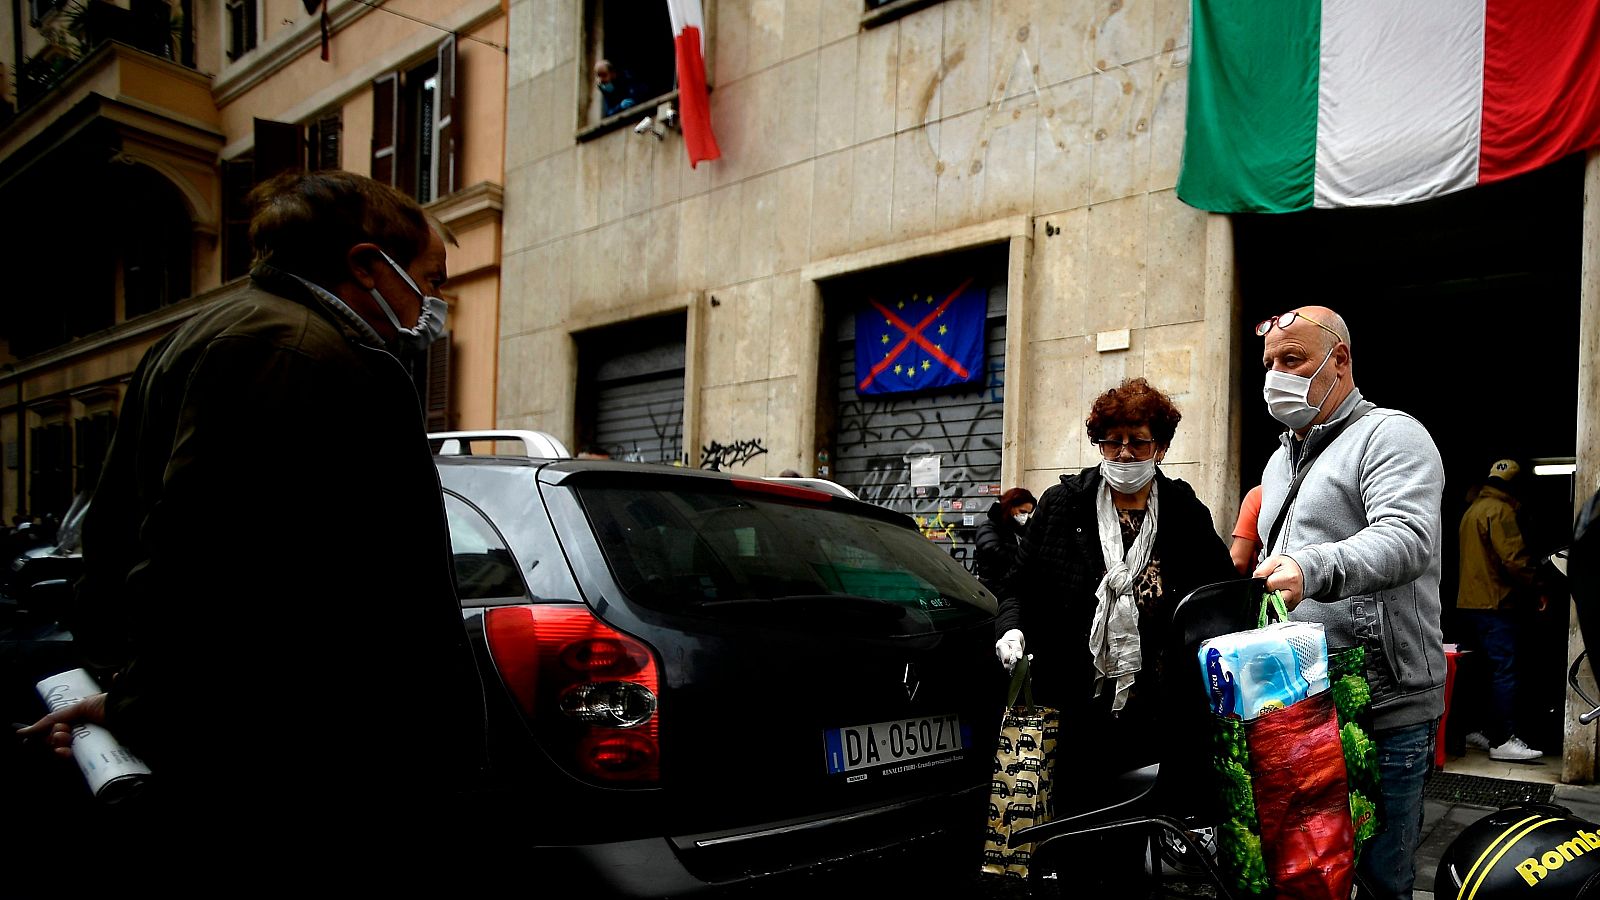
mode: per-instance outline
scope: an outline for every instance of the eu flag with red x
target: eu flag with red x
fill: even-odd
[[[891,292],[870,299],[856,314],[856,381],[858,395],[897,394],[980,381],[983,374],[987,293],[970,278],[956,285]]]

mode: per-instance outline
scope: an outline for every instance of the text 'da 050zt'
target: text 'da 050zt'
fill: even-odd
[[[464,614],[486,684],[491,787],[482,795],[479,827],[493,830],[503,866],[535,876],[531,884],[594,896],[778,895],[833,886],[967,883],[978,869],[1003,689],[991,651],[995,599],[903,515],[843,496],[790,483],[620,462],[439,455]]]

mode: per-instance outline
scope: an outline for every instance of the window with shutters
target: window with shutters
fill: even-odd
[[[590,87],[583,99],[579,120],[586,129],[624,122],[641,115],[653,114],[658,104],[669,98],[676,87],[676,66],[674,36],[668,8],[666,3],[639,3],[632,0],[584,0],[586,61],[583,75]]]
[[[306,127],[306,168],[312,171],[332,169],[342,168],[341,146],[342,134],[342,114],[336,111],[314,118]]]
[[[71,432],[66,422],[53,422],[34,427],[30,431],[28,454],[30,468],[29,477],[29,509],[34,515],[63,514],[71,499]]]
[[[225,51],[229,60],[236,60],[256,47],[258,31],[258,0],[226,0],[224,15],[225,24],[224,29]]]
[[[430,345],[425,355],[409,360],[410,375],[418,392],[428,432],[455,430],[450,401],[452,383],[451,334],[446,332]]]
[[[371,172],[373,178],[392,185],[425,204],[453,193],[461,187],[461,160],[460,133],[453,117],[461,102],[461,86],[457,78],[455,35],[450,35],[438,45],[433,58],[413,68],[386,73],[373,82],[374,103]]]

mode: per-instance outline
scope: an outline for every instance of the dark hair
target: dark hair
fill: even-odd
[[[999,504],[1003,512],[1008,515],[1014,513],[1017,508],[1024,504],[1036,504],[1036,499],[1026,488],[1016,487],[1006,491],[1000,496]]]
[[[340,170],[282,173],[255,187],[247,197],[253,213],[249,233],[257,264],[269,264],[330,288],[349,278],[346,255],[351,247],[368,241],[379,246],[402,267],[409,266],[429,245],[431,232],[427,215],[415,201],[390,186],[357,174]]]
[[[1169,447],[1181,418],[1181,413],[1166,394],[1152,386],[1142,376],[1124,380],[1118,387],[1105,392],[1096,399],[1086,420],[1087,433],[1091,440],[1103,440],[1111,428],[1118,426],[1131,427],[1148,424],[1153,438],[1158,446]]]

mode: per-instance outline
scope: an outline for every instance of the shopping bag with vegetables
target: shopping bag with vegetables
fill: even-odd
[[[1369,744],[1358,724],[1347,736],[1338,706],[1342,697],[1355,722],[1364,700],[1353,681],[1336,690],[1332,681],[1360,671],[1360,661],[1341,656],[1341,668],[1332,673],[1322,626],[1288,621],[1281,599],[1274,593],[1264,598],[1258,628],[1213,638],[1202,643],[1199,658],[1213,718],[1212,766],[1227,817],[1218,830],[1219,861],[1233,888],[1243,895],[1348,900],[1353,882],[1358,832],[1368,823],[1374,828],[1368,793],[1352,794],[1346,763],[1347,746],[1363,766]]]

